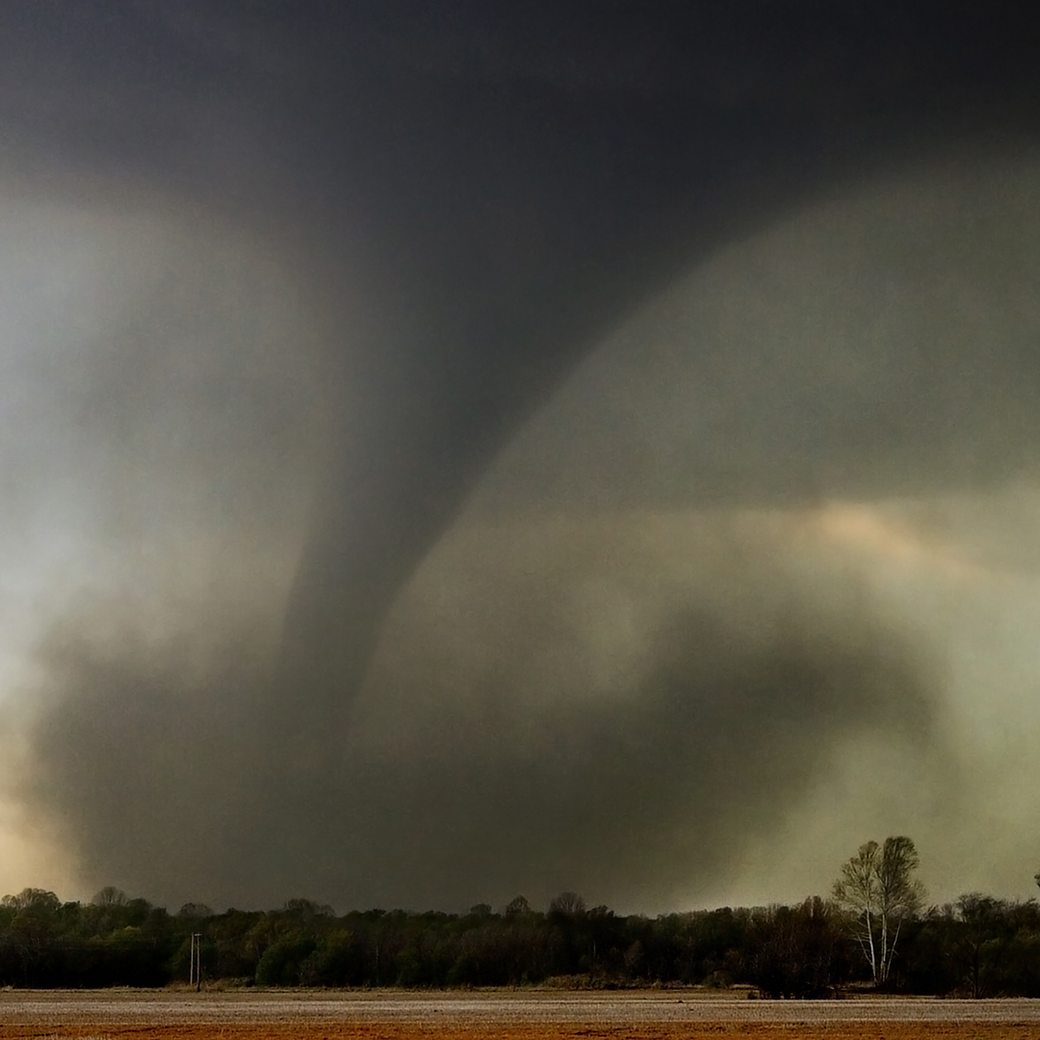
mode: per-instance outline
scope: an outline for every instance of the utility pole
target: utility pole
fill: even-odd
[[[190,955],[189,984],[194,986],[196,992],[201,991],[201,933],[196,932],[191,935]]]

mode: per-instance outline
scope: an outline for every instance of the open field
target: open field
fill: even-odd
[[[261,993],[217,993],[109,991],[8,991],[0,993],[0,1038],[115,1038],[197,1040],[207,1037],[274,1040],[358,1037],[364,1040],[398,1040],[415,1035],[446,1040],[625,1037],[653,1040],[804,1040],[916,1040],[927,1036],[956,1040],[1023,1040],[1040,1038],[1040,1000],[946,1001],[927,999],[851,999],[835,1001],[787,1002],[708,998],[682,991],[595,994],[546,992],[426,993],[377,992]]]

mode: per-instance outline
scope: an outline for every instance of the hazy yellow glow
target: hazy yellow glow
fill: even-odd
[[[881,557],[886,562],[908,570],[929,570],[947,578],[966,581],[980,577],[985,569],[964,556],[958,546],[948,541],[924,537],[905,522],[888,515],[880,508],[861,503],[833,502],[825,505],[814,516],[812,525],[824,540],[835,545]]]

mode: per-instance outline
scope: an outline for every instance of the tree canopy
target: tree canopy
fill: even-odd
[[[966,893],[953,904],[921,911],[923,891],[915,876],[919,859],[912,841],[901,837],[864,844],[843,866],[831,900],[814,896],[796,905],[702,910],[649,917],[620,915],[573,892],[563,892],[540,911],[519,895],[499,910],[478,902],[463,914],[374,909],[341,914],[321,902],[295,897],[272,911],[214,910],[199,902],[187,903],[175,914],[109,886],[88,903],[64,902],[53,892],[35,887],[0,899],[0,986],[38,987],[155,986],[187,981],[192,934],[201,935],[202,983],[224,980],[239,985],[317,986],[321,987],[547,985],[597,987],[668,985],[747,986],[769,998],[807,998],[830,995],[848,986],[883,986],[893,991],[983,997],[1003,994],[1040,997],[1040,906],[1034,899],[1018,903],[979,893]]]
[[[834,886],[833,893],[836,903],[854,917],[854,935],[870,968],[873,981],[878,985],[884,985],[889,979],[901,929],[905,921],[917,913],[924,900],[924,888],[914,875],[919,863],[919,857],[913,841],[905,836],[888,837],[881,847],[874,841],[867,842],[841,867],[841,876]]]

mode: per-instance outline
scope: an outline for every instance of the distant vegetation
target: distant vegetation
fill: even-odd
[[[617,915],[605,906],[590,907],[575,893],[563,893],[541,912],[519,896],[498,911],[480,904],[465,914],[371,910],[337,916],[330,907],[295,898],[278,910],[213,912],[203,905],[187,904],[174,914],[113,888],[102,889],[90,903],[64,902],[48,890],[28,889],[0,900],[0,985],[39,987],[160,986],[188,980],[191,935],[201,936],[203,981],[268,986],[508,986],[532,984],[613,987],[666,984],[751,985],[763,996],[805,998],[831,995],[851,985],[875,985],[888,991],[984,997],[1003,995],[1040,996],[1040,909],[1035,900],[1015,902],[974,893],[945,906],[921,910],[912,842],[899,838],[865,845],[843,868],[832,901],[814,897],[799,905],[671,913],[653,918]]]

